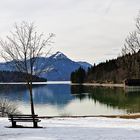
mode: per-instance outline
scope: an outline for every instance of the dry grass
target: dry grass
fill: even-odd
[[[101,117],[112,118],[116,118],[129,119],[135,119],[140,118],[140,113],[136,113],[138,114],[131,114],[117,115],[103,115],[89,116],[67,116],[69,115],[63,116],[65,115],[61,116],[40,116],[39,118],[45,119],[56,118],[82,118],[95,117]]]

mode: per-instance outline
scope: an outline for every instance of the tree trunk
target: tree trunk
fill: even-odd
[[[32,92],[32,82],[30,82],[29,85],[30,98],[31,110],[31,114],[34,115],[35,115],[34,109],[34,105]]]

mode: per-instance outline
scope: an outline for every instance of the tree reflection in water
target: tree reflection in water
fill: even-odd
[[[140,112],[140,91],[137,90],[137,91],[126,92],[123,88],[113,87],[102,87],[88,86],[76,85],[72,85],[71,88],[71,92],[75,97],[80,99],[81,100],[85,98],[88,98],[94,100],[94,102],[98,101],[99,102],[106,105],[107,106],[114,107],[112,108],[124,109],[128,112],[126,113],[136,113]]]

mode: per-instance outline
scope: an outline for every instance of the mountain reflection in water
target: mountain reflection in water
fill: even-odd
[[[96,87],[92,86],[87,86],[64,84],[49,84],[47,85],[34,85],[33,91],[33,95],[35,106],[35,108],[38,114],[43,115],[60,115],[64,114],[75,115],[101,115],[129,113],[135,113],[140,112],[140,93],[139,91],[131,92],[127,92],[127,94],[123,88]],[[0,88],[0,98],[7,98],[12,101],[17,102],[22,112],[29,112],[30,108],[29,99],[29,94],[27,89],[25,85],[1,85]]]

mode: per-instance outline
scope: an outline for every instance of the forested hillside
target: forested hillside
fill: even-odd
[[[126,79],[132,78],[130,79],[136,79],[140,78],[140,50],[138,53],[134,54],[128,54],[124,56],[120,57],[117,58],[117,59],[106,61],[105,63],[101,63],[96,66],[90,67],[85,78],[86,81],[91,82],[95,81],[98,82],[106,82],[117,83],[121,83]]]
[[[4,71],[0,71],[0,82],[25,82],[25,76],[31,76],[24,73],[18,72]],[[37,82],[43,82],[47,81],[47,79],[36,77],[38,76],[33,76],[32,79],[32,81]]]
[[[125,79],[132,78],[130,79],[136,78],[136,79],[140,78],[140,51],[134,54],[128,54],[124,56],[120,57],[119,57],[116,59],[110,60],[103,63],[101,63],[90,68],[88,70],[84,76],[84,82],[93,82],[106,83],[104,82],[111,83],[122,83]],[[78,70],[74,72],[73,72],[71,76],[71,81],[73,82],[77,82],[76,79],[80,79],[77,77],[79,77],[77,73],[77,76],[76,73]],[[74,75],[75,77],[72,76]],[[74,74],[75,72],[75,76]]]

